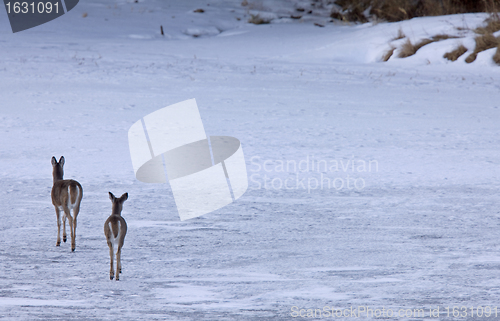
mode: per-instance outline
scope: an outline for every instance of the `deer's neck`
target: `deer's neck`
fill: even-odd
[[[63,173],[59,171],[55,170],[53,172],[53,183],[57,182],[58,181],[63,180]]]
[[[122,206],[118,204],[114,204],[112,207],[112,214],[110,215],[116,215],[121,216]]]

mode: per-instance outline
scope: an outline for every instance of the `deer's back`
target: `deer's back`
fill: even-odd
[[[72,207],[80,203],[83,196],[83,189],[80,183],[74,180],[61,180],[55,182],[52,189],[51,194],[52,202],[54,206],[61,206],[64,204],[68,204],[68,207]]]
[[[122,242],[125,237],[127,230],[127,225],[125,219],[119,215],[111,215],[106,221],[104,225],[104,232],[107,238],[112,241],[117,241],[121,240]]]

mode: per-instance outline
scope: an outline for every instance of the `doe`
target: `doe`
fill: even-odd
[[[125,219],[121,215],[123,204],[128,198],[128,193],[124,193],[120,198],[116,198],[110,191],[109,196],[112,202],[112,214],[107,219],[104,225],[104,231],[109,249],[110,259],[110,281],[115,277],[113,266],[114,256],[114,250],[116,247],[116,259],[117,263],[116,274],[116,280],[119,281],[119,273],[121,273],[121,249],[123,245],[127,230],[127,225]]]
[[[61,224],[60,213],[61,209],[64,212],[63,217],[63,241],[66,242],[67,238],[65,226],[66,224],[66,218],[68,219],[71,235],[71,250],[75,251],[77,216],[79,212],[81,202],[83,195],[83,189],[79,182],[72,180],[63,180],[64,171],[63,168],[65,161],[64,156],[61,157],[58,163],[54,156],[51,161],[53,169],[53,186],[51,192],[51,196],[52,202],[55,208],[57,219],[58,230],[56,246],[60,246],[61,241],[60,238],[60,230]],[[70,210],[73,210],[73,216],[71,215]]]

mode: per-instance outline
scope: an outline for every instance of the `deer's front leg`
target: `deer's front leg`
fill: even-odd
[[[113,263],[114,256],[113,245],[108,239],[108,243],[110,258],[110,280],[113,280],[114,276]]]
[[[57,218],[57,222],[58,228],[57,237],[56,246],[60,246],[60,241],[61,243],[60,236],[60,228],[61,224],[60,215],[60,211],[58,207],[56,205],[55,208]]]

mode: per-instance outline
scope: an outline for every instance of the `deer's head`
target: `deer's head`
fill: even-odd
[[[55,182],[59,180],[63,180],[64,171],[63,168],[65,161],[64,156],[60,156],[62,157],[60,158],[58,163],[56,159],[56,158],[53,156],[51,161],[53,169],[53,181]]]
[[[122,207],[123,209],[123,204],[128,198],[128,193],[124,193],[120,198],[116,198],[110,191],[109,193],[109,197],[113,204],[112,207],[112,214],[116,214],[121,215]]]

